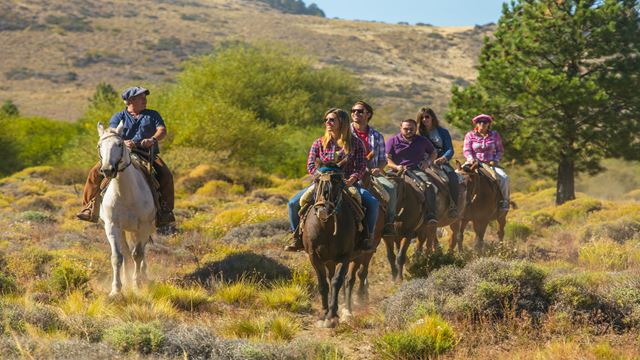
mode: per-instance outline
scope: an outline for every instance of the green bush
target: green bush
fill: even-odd
[[[52,268],[49,283],[52,290],[59,293],[67,293],[77,289],[82,289],[90,279],[90,275],[85,265],[79,261],[66,258],[59,258]]]
[[[120,352],[126,352],[135,351],[144,354],[150,354],[158,351],[164,340],[163,334],[158,323],[149,323],[127,322],[107,329],[104,334],[104,339]]]
[[[15,278],[12,276],[7,274],[3,271],[0,271],[0,295],[7,295],[16,293],[18,289]]]
[[[451,350],[456,345],[457,341],[455,334],[451,327],[443,319],[436,315],[426,316],[410,326],[407,330],[396,331],[385,334],[375,342],[376,351],[385,359],[430,359],[445,353]]]
[[[56,221],[54,217],[47,213],[40,211],[31,210],[20,213],[20,217],[23,221],[27,221],[35,223],[45,224],[48,223],[52,223]]]
[[[449,253],[444,253],[440,247],[436,251],[425,256],[423,252],[418,253],[411,261],[407,268],[408,272],[412,278],[419,277],[428,277],[430,273],[445,266],[450,265],[458,267],[463,267],[465,264],[465,260],[456,254],[456,255]]]
[[[523,223],[513,222],[508,222],[505,227],[505,238],[512,241],[526,241],[528,237],[532,234],[532,229],[527,225]]]
[[[312,140],[323,131],[318,120],[327,109],[337,106],[346,108],[354,102],[357,90],[354,86],[357,82],[350,74],[333,67],[316,68],[310,61],[290,55],[272,46],[251,47],[241,45],[218,49],[211,55],[195,59],[186,64],[185,70],[178,76],[178,81],[161,100],[158,109],[175,130],[174,145],[197,147],[226,154],[228,158],[226,162],[239,163],[275,172],[283,172],[287,175],[300,175],[304,173],[304,160]],[[312,131],[303,128],[308,126],[314,126]]]
[[[585,242],[593,239],[604,238],[609,238],[619,243],[623,243],[630,240],[640,238],[640,223],[638,220],[631,218],[623,218],[607,222],[592,224],[588,225],[583,231],[581,237],[581,241]]]

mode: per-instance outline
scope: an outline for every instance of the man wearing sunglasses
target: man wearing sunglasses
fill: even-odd
[[[373,175],[372,180],[382,186],[389,196],[387,204],[387,214],[383,231],[383,235],[395,235],[395,229],[393,224],[396,214],[397,194],[395,184],[384,176],[384,169],[387,164],[385,148],[385,141],[382,134],[369,125],[369,123],[373,115],[373,110],[371,106],[363,101],[358,101],[351,107],[351,117],[352,121],[351,126],[352,134],[356,137],[360,138],[364,144],[368,171]]]

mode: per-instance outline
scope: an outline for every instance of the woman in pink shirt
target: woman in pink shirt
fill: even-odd
[[[502,200],[500,203],[500,210],[505,211],[509,209],[509,179],[503,168],[499,167],[498,164],[504,153],[504,149],[501,138],[498,132],[489,128],[493,120],[491,116],[484,114],[476,115],[471,121],[475,125],[474,129],[466,134],[464,140],[463,153],[466,159],[466,165],[474,161],[478,161],[484,166],[489,166],[494,170],[502,195]]]

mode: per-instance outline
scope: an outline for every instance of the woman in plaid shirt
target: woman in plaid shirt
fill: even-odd
[[[498,132],[489,128],[493,120],[491,116],[484,114],[480,114],[472,119],[472,123],[476,125],[474,129],[466,134],[464,140],[463,153],[466,159],[466,164],[470,164],[474,161],[478,161],[484,166],[489,166],[494,170],[502,195],[502,200],[499,205],[501,211],[507,211],[509,208],[509,200],[510,196],[509,189],[509,179],[505,171],[498,164],[504,153],[504,149],[501,138]]]
[[[323,162],[340,162],[346,158],[347,160],[342,166],[345,176],[345,185],[357,187],[361,195],[362,201],[366,209],[365,218],[368,230],[368,239],[358,243],[357,252],[371,252],[375,250],[371,245],[378,213],[379,201],[365,189],[356,185],[363,176],[366,170],[365,148],[360,140],[352,135],[349,123],[349,116],[343,109],[333,108],[327,111],[324,116],[325,122],[325,135],[313,142],[308,155],[307,168],[309,174],[315,175],[317,171],[315,160],[319,159]],[[302,238],[297,230],[300,220],[299,214],[300,208],[300,199],[309,187],[307,187],[296,194],[288,203],[289,218],[294,242],[285,247],[285,251],[298,251],[303,250]]]

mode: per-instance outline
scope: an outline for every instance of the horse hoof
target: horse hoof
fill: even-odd
[[[109,298],[113,298],[112,299],[120,295],[121,294],[120,290],[112,290],[109,295]]]
[[[333,317],[335,318],[325,320],[323,326],[325,328],[334,328],[338,325],[339,321],[337,317]]]
[[[340,310],[342,311],[341,312],[340,317],[341,317],[346,320],[347,320],[353,316],[352,312],[348,309],[344,308]]]

